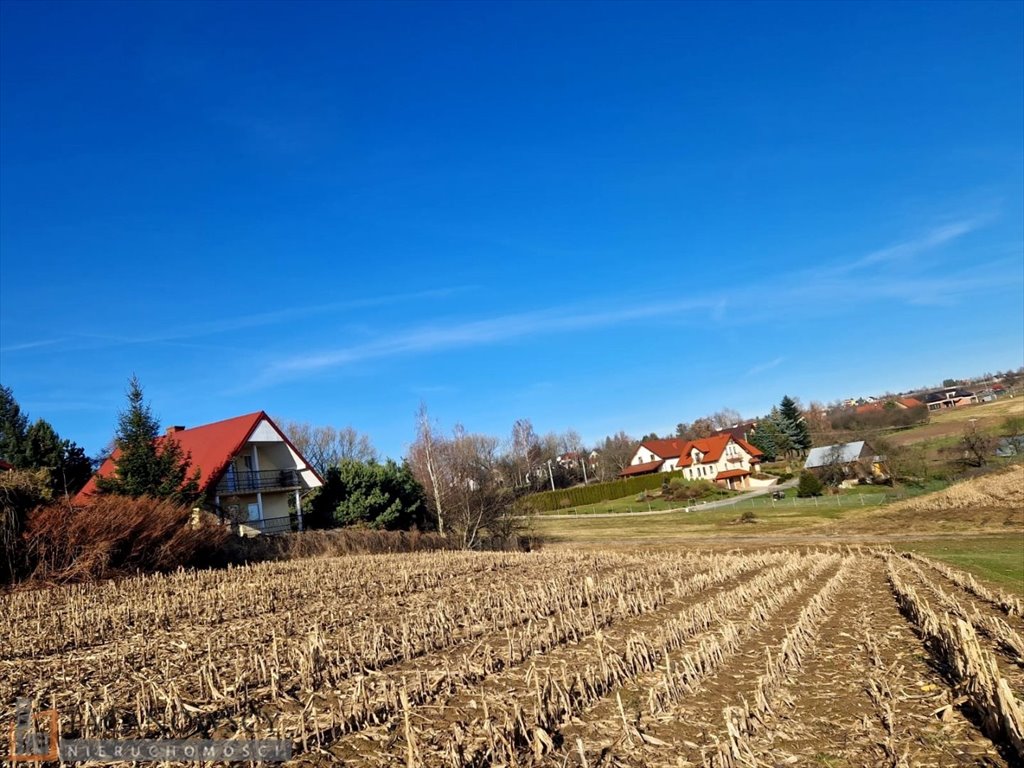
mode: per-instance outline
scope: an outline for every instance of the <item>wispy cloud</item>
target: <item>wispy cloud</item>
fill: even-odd
[[[912,265],[916,257],[940,248],[982,228],[993,219],[994,215],[989,214],[965,218],[933,227],[915,237],[881,247],[858,258],[853,258],[843,262],[824,265],[813,273],[820,277],[843,276],[861,270]]]
[[[758,364],[750,368],[747,372],[746,376],[753,376],[767,371],[782,365],[787,358],[780,356],[772,360]]]
[[[483,346],[543,335],[614,327],[654,319],[665,325],[679,321],[698,311],[702,322],[723,325],[733,323],[728,306],[754,304],[763,317],[782,310],[791,318],[797,310],[806,314],[835,309],[835,296],[847,295],[854,284],[858,302],[895,301],[921,305],[956,303],[966,295],[989,289],[1003,279],[998,265],[971,265],[970,272],[888,279],[895,265],[951,242],[984,225],[985,217],[962,220],[927,231],[922,236],[874,251],[861,258],[809,272],[773,275],[772,281],[751,282],[731,288],[727,297],[720,292],[708,291],[705,295],[681,301],[635,301],[630,305],[621,297],[613,308],[597,310],[586,306],[553,308],[450,323],[417,326],[398,331],[367,342],[287,358],[271,364],[252,386],[258,387],[372,360]],[[753,366],[746,375],[757,375],[783,364],[784,356]],[[855,269],[870,273],[870,280],[853,274]]]
[[[935,227],[918,237],[898,243],[876,250],[853,262],[849,268],[856,269],[886,263],[895,263],[910,260],[919,255],[931,251],[977,230],[986,224],[992,218],[988,216],[980,216],[950,223]]]
[[[383,295],[315,305],[288,307],[274,311],[227,317],[182,326],[158,333],[133,335],[127,334],[81,333],[75,334],[74,338],[88,340],[87,348],[99,348],[151,344],[163,344],[186,347],[216,349],[222,351],[228,349],[220,344],[189,343],[190,341],[249,329],[279,325],[316,316],[323,316],[430,299],[445,299],[473,289],[473,286],[452,286],[415,292]]]
[[[299,355],[271,366],[261,381],[266,383],[374,359],[425,353],[497,343],[546,334],[616,326],[649,318],[668,317],[699,309],[712,312],[718,304],[715,299],[642,304],[610,310],[564,309],[550,309],[443,325],[434,325],[408,329],[364,344],[353,345],[311,355]]]
[[[7,353],[27,350],[50,346],[57,344],[65,340],[61,338],[56,339],[51,339],[28,342],[16,344],[0,347],[0,353]]]

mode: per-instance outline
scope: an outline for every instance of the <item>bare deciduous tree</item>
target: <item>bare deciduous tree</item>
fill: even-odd
[[[816,401],[812,401],[809,406],[804,412],[804,419],[812,435],[819,439],[823,436],[830,435],[833,431],[828,409],[823,403]]]
[[[585,484],[589,481],[588,470],[589,459],[588,452],[579,433],[573,429],[567,429],[561,436],[561,450],[564,455],[570,455],[574,457],[574,464],[577,465],[579,470],[582,475],[582,479]]]
[[[624,468],[628,466],[636,450],[638,443],[635,439],[624,432],[621,431],[614,435],[606,437],[601,445],[599,453],[599,472],[602,480],[610,480],[615,478]]]
[[[708,437],[714,432],[716,428],[710,417],[702,417],[689,424],[684,422],[677,425],[676,432],[678,437],[684,440],[694,440]]]
[[[514,504],[514,493],[501,483],[499,441],[494,437],[469,433],[459,424],[450,437],[440,434],[431,422],[424,404],[417,415],[417,439],[410,448],[408,461],[416,478],[427,491],[427,506],[437,520],[439,531],[458,538],[465,548],[478,547],[485,535],[504,536],[514,531],[517,523],[512,515]]]
[[[365,462],[378,460],[379,456],[368,436],[348,426],[337,429],[331,426],[319,426],[306,422],[274,419],[302,455],[323,475],[329,467],[338,465],[342,460],[351,459]]]
[[[817,475],[824,485],[832,487],[839,487],[850,475],[847,463],[844,459],[844,444],[838,444],[831,447],[824,460],[824,464],[818,469]]]
[[[445,534],[446,491],[452,486],[450,478],[442,475],[450,465],[450,459],[447,455],[449,447],[443,437],[437,438],[425,403],[421,403],[416,419],[416,439],[410,448],[408,459],[410,465],[417,480],[426,491],[428,499],[428,505],[437,523],[439,533]]]
[[[715,430],[725,429],[742,423],[742,417],[740,413],[734,409],[728,408],[723,408],[710,416],[709,419]]]
[[[514,470],[514,487],[522,487],[530,483],[530,475],[535,465],[534,461],[538,458],[538,446],[539,440],[530,420],[523,418],[515,421],[513,425],[510,443],[511,462]]]
[[[990,436],[978,430],[976,423],[972,420],[965,428],[963,434],[954,449],[960,454],[956,458],[964,467],[976,468],[985,466],[994,452],[996,441]]]

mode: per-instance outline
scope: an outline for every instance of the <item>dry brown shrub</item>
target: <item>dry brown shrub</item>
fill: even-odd
[[[15,580],[20,577],[25,567],[25,554],[22,534],[29,511],[37,506],[50,500],[52,496],[48,487],[49,474],[44,470],[13,470],[0,472],[0,584]]]
[[[1015,465],[1005,470],[965,480],[939,492],[889,505],[886,509],[891,512],[909,511],[916,512],[981,508],[1017,510],[1024,508],[1024,465]]]
[[[363,528],[346,528],[330,530],[315,530],[278,536],[235,539],[227,544],[223,557],[224,564],[231,563],[367,554],[405,553],[461,549],[461,541],[434,532],[408,531],[391,531]],[[498,551],[526,551],[539,548],[539,542],[525,537],[510,536],[490,539],[484,542],[486,549]]]
[[[24,541],[32,579],[46,581],[76,581],[103,578],[140,571],[169,571],[177,568],[218,564],[220,553],[231,536],[229,529],[205,521],[199,528],[190,526],[191,510],[169,502],[146,498],[135,499],[106,495],[86,507],[75,508],[63,503],[39,507],[29,514],[25,529]]]

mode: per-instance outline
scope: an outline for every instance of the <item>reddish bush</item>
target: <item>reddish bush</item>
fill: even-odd
[[[138,571],[168,571],[176,568],[217,564],[222,558],[221,552],[232,535],[227,528],[210,523],[212,518],[207,517],[198,528],[190,524],[191,510],[169,502],[146,498],[134,499],[117,496],[103,496],[87,507],[75,508],[65,504],[53,504],[37,508],[29,515],[24,532],[25,550],[33,579],[49,581],[72,581],[101,578]]]
[[[74,508],[62,503],[38,507],[29,514],[22,539],[26,575],[35,584],[103,579],[141,572],[170,571],[182,567],[219,567],[250,562],[338,555],[430,551],[459,548],[458,542],[436,533],[414,531],[390,531],[356,528],[243,538],[234,534],[230,526],[221,525],[213,516],[203,513],[198,528],[191,525],[191,510],[166,501],[108,495],[100,497],[88,507]],[[512,536],[485,541],[485,548],[512,550],[537,548],[539,541]]]

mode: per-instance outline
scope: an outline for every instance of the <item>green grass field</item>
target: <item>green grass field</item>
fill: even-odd
[[[885,486],[866,486],[843,490],[840,494],[798,499],[795,488],[785,489],[786,499],[775,500],[769,495],[739,500],[725,508],[720,508],[726,516],[737,517],[747,509],[770,518],[792,516],[834,519],[842,516],[836,511],[873,507],[893,501],[941,489],[945,484],[936,482],[920,487],[902,487],[895,489]],[[720,501],[716,498],[693,502],[665,501],[658,499],[638,501],[634,495],[624,498],[583,506],[565,508],[546,513],[539,513],[538,518],[569,515],[577,517],[599,514],[623,514],[627,516],[634,513],[655,511],[682,510],[688,506],[694,511],[680,514],[692,515],[700,512],[705,501]],[[722,498],[728,498],[731,494],[723,491]]]
[[[983,535],[950,539],[933,539],[900,543],[898,548],[916,552],[922,555],[947,562],[951,565],[973,573],[980,578],[1024,596],[1024,533],[999,535]]]
[[[552,542],[616,543],[662,540],[676,536],[731,533],[753,535],[798,529],[839,519],[846,510],[853,509],[848,502],[839,506],[821,499],[817,506],[810,500],[801,500],[795,505],[787,501],[778,503],[773,507],[765,503],[752,508],[752,503],[701,510],[699,506],[689,512],[680,511],[659,515],[633,515],[623,514],[612,517],[597,517],[582,515],[578,518],[555,518],[539,516],[532,520],[532,530]],[[738,518],[747,510],[754,512],[756,521],[752,523],[737,523]]]
[[[560,509],[549,512],[537,513],[541,516],[552,515],[576,515],[581,516],[597,514],[627,514],[639,512],[668,510],[678,508],[680,503],[655,499],[648,501],[637,501],[635,496],[631,495],[626,497],[597,503]]]

